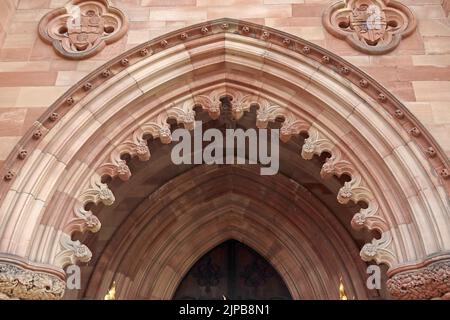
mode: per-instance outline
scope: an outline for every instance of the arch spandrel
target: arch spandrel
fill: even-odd
[[[325,151],[341,155],[353,168],[352,180],[337,195],[340,202],[357,199],[356,194],[364,194],[367,202],[375,201],[376,214],[360,214],[355,223],[382,231],[382,237],[365,246],[361,252],[365,260],[371,259],[390,265],[393,276],[396,269],[408,265],[412,268],[434,254],[450,250],[447,195],[450,187],[448,176],[448,158],[425,129],[396,98],[367,75],[331,53],[310,43],[279,31],[249,23],[228,19],[207,22],[170,33],[129,51],[96,70],[60,98],[23,138],[5,163],[5,178],[0,187],[2,252],[47,264],[60,271],[66,263],[86,259],[91,253],[86,246],[71,239],[71,231],[98,230],[98,223],[89,211],[82,209],[87,202],[110,204],[115,197],[100,177],[105,174],[127,180],[132,173],[117,157],[122,151],[146,161],[152,151],[144,149],[142,134],[147,133],[170,144],[170,132],[166,120],[172,116],[189,127],[192,120],[192,106],[178,106],[179,102],[194,101],[213,85],[238,86],[244,92],[257,92],[259,109],[259,125],[270,121],[270,112],[285,113],[285,134],[290,135],[307,131],[311,138],[311,128],[318,129],[330,146],[312,153],[318,155]],[[213,118],[219,111],[214,103],[202,106]],[[55,219],[48,210],[56,207],[67,207]],[[31,155],[25,160],[17,159],[17,153],[24,149]],[[266,101],[276,107],[266,114],[262,113]],[[330,173],[340,175],[338,166],[329,164]],[[41,224],[45,217],[53,223],[49,225]],[[50,242],[37,241],[45,236]],[[184,85],[176,86],[176,81],[182,81]],[[122,120],[125,128],[117,127]]]

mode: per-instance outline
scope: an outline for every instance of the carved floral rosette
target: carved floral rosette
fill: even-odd
[[[402,39],[412,34],[416,28],[417,22],[413,12],[406,6],[397,1],[383,0],[349,0],[347,1],[339,1],[331,5],[323,14],[323,23],[328,32],[337,37],[345,40],[353,47],[358,50],[368,54],[384,54],[396,48]]]
[[[105,48],[105,46],[118,40],[124,36],[128,29],[128,20],[124,13],[118,9],[111,6],[109,0],[75,0],[61,8],[51,11],[42,18],[39,24],[39,34],[42,40],[52,45],[59,55],[71,59],[83,59],[88,58],[98,53]]]
[[[60,278],[50,273],[37,271],[28,270],[11,263],[4,262],[0,262],[0,300],[5,299],[45,300],[58,300],[63,297],[65,290],[65,282]]]

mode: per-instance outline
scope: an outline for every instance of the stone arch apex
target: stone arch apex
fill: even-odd
[[[368,206],[356,214],[352,221],[353,226],[380,230],[383,236],[362,248],[361,258],[389,264],[395,277],[395,268],[413,268],[431,255],[450,250],[447,196],[450,188],[448,159],[427,131],[392,94],[364,73],[335,55],[311,43],[274,29],[232,19],[221,19],[203,23],[172,32],[135,48],[112,60],[89,75],[60,98],[22,139],[6,161],[4,177],[0,187],[0,252],[48,265],[59,271],[69,262],[89,260],[91,253],[87,247],[70,237],[74,231],[98,231],[101,222],[84,206],[88,203],[112,204],[115,197],[100,177],[107,175],[127,181],[132,173],[120,155],[127,153],[145,161],[151,157],[143,135],[149,134],[165,143],[172,142],[167,119],[173,118],[192,130],[194,115],[193,106],[201,105],[214,120],[220,113],[220,96],[225,93],[233,96],[233,114],[237,119],[254,104],[258,105],[256,127],[263,128],[278,117],[283,115],[282,140],[287,141],[293,135],[306,131],[309,135],[300,154],[306,160],[325,151],[332,154],[320,171],[323,177],[346,174],[352,177],[340,190],[337,198],[340,203],[364,201]],[[151,99],[153,94],[171,86],[170,80],[191,78],[193,82],[164,94],[164,99]],[[237,75],[215,68],[218,75],[209,77],[203,72],[224,62],[243,72]],[[112,126],[122,110],[128,110],[123,117],[125,129],[121,133]],[[80,150],[85,150],[92,141],[99,141],[90,149],[96,156],[83,161]],[[270,76],[277,81],[273,84],[249,77],[252,72]],[[24,150],[30,155],[23,158],[16,156]],[[102,144],[99,132],[107,129]],[[57,216],[52,215],[51,210],[64,212]],[[144,109],[135,107],[145,102]],[[399,192],[398,198],[388,193]],[[364,152],[375,156],[368,159]],[[227,55],[228,50],[235,55]]]

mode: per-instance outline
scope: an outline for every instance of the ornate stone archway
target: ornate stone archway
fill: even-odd
[[[3,294],[21,298],[61,298],[64,291],[64,266],[79,261],[88,261],[92,254],[86,246],[72,239],[73,232],[98,231],[101,223],[86,207],[89,203],[111,205],[116,199],[101,176],[117,177],[125,181],[133,174],[121,156],[126,154],[144,161],[151,159],[145,138],[148,134],[166,144],[171,142],[171,132],[167,120],[172,119],[192,129],[195,113],[192,108],[200,106],[214,119],[220,114],[220,98],[226,95],[232,97],[232,112],[237,120],[253,105],[258,108],[256,126],[262,128],[282,117],[281,139],[286,142],[294,135],[307,132],[308,136],[300,155],[307,160],[328,151],[331,155],[322,168],[321,174],[324,178],[345,174],[351,177],[336,195],[339,202],[363,202],[367,205],[351,221],[354,227],[376,229],[382,236],[363,246],[360,257],[389,265],[389,289],[398,298],[427,298],[440,297],[448,293],[450,234],[449,211],[447,199],[450,188],[448,158],[422,126],[394,96],[364,73],[333,54],[310,43],[276,30],[245,22],[224,19],[207,22],[165,35],[125,53],[94,72],[60,98],[23,138],[7,160],[0,191],[0,287]],[[416,281],[408,281],[412,272]]]
[[[102,298],[112,280],[121,284],[116,293],[119,299],[170,299],[186,273],[203,254],[226,240],[235,239],[248,245],[269,261],[282,277],[293,297],[297,299],[338,299],[337,290],[331,290],[339,281],[339,275],[343,276],[349,285],[347,289],[350,295],[366,300],[368,293],[365,285],[365,265],[358,257],[359,251],[352,239],[329,209],[298,183],[282,175],[261,179],[257,169],[244,166],[198,166],[176,176],[144,200],[119,227],[100,255],[83,296],[92,299]],[[261,193],[271,201],[261,201]],[[162,159],[158,158],[155,165],[159,168]],[[148,176],[139,172],[139,178]]]

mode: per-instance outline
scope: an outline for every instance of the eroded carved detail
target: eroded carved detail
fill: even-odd
[[[290,114],[286,116],[285,115],[285,119],[280,129],[280,139],[284,142],[288,142],[292,136],[297,135],[303,132],[307,132],[311,125],[305,121],[297,118],[294,115]]]
[[[220,92],[214,91],[211,94],[207,95],[199,95],[194,97],[194,101],[197,105],[201,106],[204,111],[208,112],[210,118],[215,120],[219,118],[220,116],[222,103],[220,99],[221,97]]]
[[[86,209],[86,205],[90,203],[95,204],[95,205],[101,202],[108,206],[114,204],[115,198],[112,192],[105,183],[102,183],[100,175],[95,174],[90,180],[90,187],[85,190],[80,195],[73,209],[74,215],[72,219],[67,224],[64,229],[64,233],[60,236],[60,250],[56,257],[57,264],[62,268],[68,264],[75,264],[77,261],[88,262],[92,255],[89,249],[78,241],[73,241],[71,238],[71,234],[76,231],[82,232],[89,231],[94,233],[99,231],[101,227],[101,224],[99,220],[91,211]]]
[[[392,237],[389,231],[383,232],[380,239],[373,239],[371,243],[368,243],[364,245],[360,252],[360,255],[363,260],[368,262],[374,260],[378,264],[385,263],[391,266],[395,264],[396,260],[393,248],[392,247]]]
[[[322,178],[329,178],[334,175],[341,176],[342,174],[346,174],[350,176],[354,175],[354,171],[351,163],[347,160],[343,159],[342,154],[339,149],[335,148],[334,147],[331,157],[328,157],[322,167],[320,173]]]
[[[112,155],[112,162],[103,164],[99,170],[100,177],[101,176],[107,175],[111,177],[115,177],[117,176],[123,181],[128,181],[131,176],[131,172],[126,162],[126,161],[121,159],[120,154],[116,156]]]
[[[75,218],[71,220],[69,224],[70,228],[68,228],[70,234],[76,231],[83,232],[87,230],[88,231],[95,233],[99,231],[101,227],[101,223],[99,220],[91,211],[87,210],[82,206],[77,206],[74,208]]]
[[[268,127],[269,122],[273,122],[275,121],[277,117],[281,117],[284,116],[283,109],[280,107],[276,105],[271,105],[267,104],[263,103],[265,104],[261,104],[257,112],[256,124],[257,128],[264,129]]]
[[[145,135],[151,135],[155,139],[160,139],[163,144],[168,144],[172,142],[172,137],[170,127],[167,121],[168,117],[167,114],[159,114],[155,120],[156,121],[149,122],[142,125],[138,131],[138,135],[142,137]]]
[[[450,299],[450,260],[444,260],[429,264],[429,265],[423,268],[397,273],[387,281],[387,288],[392,296],[399,299],[430,299],[437,298]]]
[[[356,49],[369,54],[382,54],[390,51],[396,48],[402,39],[412,34],[416,27],[417,23],[414,15],[408,7],[396,1],[382,0],[349,0],[347,1],[340,1],[332,5],[324,12],[323,21],[325,28],[336,37],[344,39]]]
[[[90,0],[86,1],[74,0],[63,8],[61,8],[51,11],[42,18],[39,24],[39,34],[43,41],[53,45],[54,49],[62,56],[72,59],[82,59],[90,57],[101,51],[105,46],[118,40],[124,36],[128,28],[128,19],[120,10],[111,6],[109,0]]]
[[[308,132],[309,136],[305,141],[301,152],[302,158],[306,160],[310,160],[316,155],[320,156],[324,152],[332,153],[333,147],[334,149],[334,144],[328,139],[323,136],[317,128],[311,127]]]
[[[383,218],[378,204],[373,194],[366,185],[360,174],[354,168],[350,161],[346,160],[341,151],[335,146],[333,142],[323,135],[320,130],[312,126],[308,131],[309,136],[302,147],[302,157],[306,160],[311,160],[315,155],[320,156],[323,152],[327,152],[332,155],[326,159],[320,173],[323,178],[329,178],[334,175],[339,177],[345,174],[350,176],[350,181],[345,182],[343,187],[338,192],[337,199],[339,203],[345,204],[352,200],[355,203],[364,202],[368,207],[361,208],[359,212],[354,215],[351,223],[353,228],[360,229],[365,227],[370,230],[376,229],[382,232],[388,230],[386,222]],[[386,249],[390,243],[390,234],[385,235],[379,240],[375,239],[370,243],[365,245],[361,251],[361,256],[368,260],[377,260],[377,263],[384,262],[389,264],[395,261],[394,255],[391,251],[388,255]]]
[[[87,189],[80,195],[80,199],[83,204],[92,203],[97,204],[101,202],[105,205],[109,206],[113,204],[115,200],[115,198],[112,192],[108,187],[107,184],[101,182],[99,176],[93,176],[91,180],[91,187]]]
[[[186,129],[190,130],[194,130],[195,118],[195,111],[193,111],[194,104],[190,101],[186,101],[178,105],[173,106],[169,108],[166,112],[167,112],[167,119],[175,119],[178,124],[183,124]]]
[[[343,187],[339,190],[337,198],[339,203],[343,204],[347,204],[351,199],[356,203],[360,201],[368,201],[372,196],[371,192],[365,187],[360,175],[354,175],[350,181],[345,182]]]
[[[63,233],[60,238],[60,250],[55,259],[55,265],[63,269],[67,266],[75,264],[78,262],[88,263],[92,257],[92,253],[87,246],[83,244],[77,240],[72,240],[70,235]]]
[[[246,112],[250,111],[250,108],[252,104],[256,102],[254,97],[253,95],[243,94],[242,92],[235,90],[231,90],[232,99],[231,100],[231,111],[234,118],[234,119],[239,120],[244,114]]]
[[[0,299],[2,299],[1,295],[4,295],[4,299],[50,300],[58,300],[63,297],[65,289],[65,282],[61,279],[54,275],[42,272],[27,270],[18,266],[8,263],[0,262]]]
[[[309,136],[305,141],[302,150],[302,157],[307,160],[312,159],[314,155],[320,156],[324,151],[331,154],[322,167],[321,174],[324,178],[346,174],[351,178],[340,190],[337,198],[339,202],[345,204],[351,200],[355,202],[364,201],[368,205],[356,214],[352,221],[352,227],[359,228],[377,229],[382,232],[386,230],[386,224],[380,213],[379,207],[372,193],[366,186],[359,173],[355,172],[351,163],[343,157],[342,153],[331,140],[324,136],[319,129],[283,108],[263,97],[238,91],[232,88],[220,88],[187,100],[170,104],[158,115],[151,121],[142,124],[133,132],[132,137],[118,146],[111,152],[110,162],[102,164],[96,171],[96,176],[91,181],[91,187],[84,191],[78,199],[84,204],[76,207],[75,214],[78,220],[70,222],[79,229],[98,231],[100,224],[90,211],[85,210],[84,205],[89,202],[95,203],[102,202],[110,206],[114,201],[114,197],[106,184],[100,183],[100,177],[106,174],[112,177],[118,176],[124,180],[129,179],[131,172],[122,157],[126,153],[132,157],[137,156],[144,161],[150,159],[150,153],[144,136],[151,135],[154,139],[159,138],[165,145],[172,142],[170,126],[166,122],[170,119],[174,119],[189,129],[193,129],[195,121],[194,107],[201,106],[213,119],[219,117],[223,98],[227,97],[231,103],[231,111],[234,118],[239,119],[253,105],[257,105],[256,127],[261,128],[267,128],[270,122],[282,121],[280,139],[287,141],[294,135],[307,132]],[[79,243],[65,239],[65,247],[70,247],[60,254],[61,263],[78,259],[74,247],[81,247],[81,251],[89,250]],[[371,244],[366,244],[364,256],[375,259],[377,255],[384,256],[377,251],[383,249],[378,240],[374,240]],[[73,227],[64,230],[74,231]],[[78,226],[81,222],[82,228]]]

